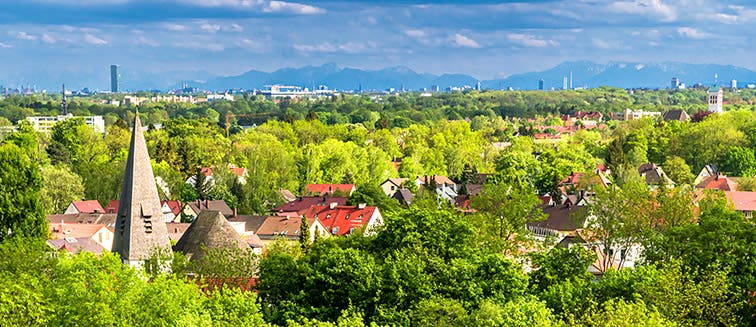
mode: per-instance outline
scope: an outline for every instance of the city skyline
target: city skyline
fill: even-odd
[[[251,69],[264,71],[334,62],[344,67],[375,69],[403,65],[419,72],[469,74],[481,80],[505,77],[512,74],[546,69],[567,60],[672,62],[731,64],[756,69],[748,54],[754,50],[750,42],[756,7],[744,1],[685,0],[681,1],[645,0],[623,1],[468,1],[463,4],[456,1],[348,1],[173,0],[156,2],[140,0],[67,1],[33,0],[8,7],[0,15],[4,32],[0,38],[0,80],[24,82],[24,73],[44,71],[53,75],[100,71],[114,63],[134,71],[159,72],[183,70],[205,71],[218,75],[236,75]],[[103,72],[103,81],[108,82],[107,72]]]

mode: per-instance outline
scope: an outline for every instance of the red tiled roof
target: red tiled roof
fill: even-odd
[[[736,211],[756,211],[756,192],[730,191],[725,191],[725,193],[730,202],[732,202],[734,206]]]
[[[110,200],[108,204],[105,209],[105,213],[117,213],[119,206],[120,201],[118,200]]]
[[[51,223],[49,224],[50,234],[52,239],[57,239],[69,237],[72,238],[80,238],[84,237],[88,238],[94,235],[103,228],[108,228],[103,224],[91,224]]]
[[[308,218],[318,218],[330,234],[337,235],[347,235],[354,229],[361,229],[365,227],[377,209],[375,206],[366,206],[362,208],[355,206],[337,206],[333,208],[326,206],[314,206],[303,212],[301,214]]]
[[[87,200],[83,201],[73,201],[72,203],[79,213],[93,213],[97,212],[100,213],[104,213],[104,210],[97,200]]]
[[[726,191],[737,191],[737,183],[729,178],[725,176],[720,176],[722,175],[717,176],[711,176],[707,177],[696,186],[697,188],[710,189],[716,189]]]
[[[260,226],[255,234],[261,239],[272,239],[278,237],[286,237],[290,239],[295,239],[299,237],[299,231],[301,224],[301,218],[294,216],[296,217],[268,216]],[[308,224],[311,226],[315,223],[315,218],[307,217]]]
[[[236,176],[241,177],[243,177],[244,176],[246,172],[246,168],[242,167],[231,167],[233,168],[229,168],[230,172]]]
[[[164,205],[167,203],[168,206],[171,210],[174,215],[179,215],[183,206],[182,207],[182,203],[178,200],[162,200],[160,205]]]
[[[322,195],[327,194],[331,194],[337,191],[339,191],[345,194],[351,195],[351,194],[355,187],[354,184],[307,184],[305,189],[306,193]]]
[[[339,197],[317,196],[314,197],[302,197],[279,206],[273,209],[272,211],[277,212],[297,212],[308,209],[313,206],[328,206],[332,203],[336,203],[337,206],[345,206],[348,199],[347,197]]]
[[[563,180],[562,180],[560,184],[574,184],[572,185],[578,184],[583,175],[583,173],[577,173],[573,172],[567,177]]]

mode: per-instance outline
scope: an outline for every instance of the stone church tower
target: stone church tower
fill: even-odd
[[[170,254],[171,248],[166,225],[162,215],[161,206],[155,181],[139,116],[137,111],[135,119],[121,192],[115,227],[112,252],[118,253],[125,264],[136,267],[142,267],[144,260],[149,258],[156,250],[166,251]]]
[[[721,87],[717,86],[711,86],[708,91],[708,111],[714,113],[723,113],[723,91]]]

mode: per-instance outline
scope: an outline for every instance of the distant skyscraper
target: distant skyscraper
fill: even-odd
[[[111,83],[111,92],[116,93],[118,93],[120,88],[120,82],[121,74],[120,76],[119,66],[115,65],[111,65],[110,67]]]
[[[563,89],[567,89],[568,87],[568,78],[566,75],[563,79]]]
[[[679,79],[677,77],[673,77],[671,81],[671,89],[678,89],[680,84]]]
[[[737,89],[737,80],[733,79],[731,81],[731,88],[733,89]]]
[[[542,79],[540,79],[538,85],[538,89],[540,90],[544,90],[544,80]]]
[[[573,75],[572,71],[570,71],[569,80],[569,88],[572,89],[573,89]]]
[[[65,116],[67,115],[67,106],[66,93],[65,84],[63,84],[62,87],[62,92],[61,109],[62,115]]]

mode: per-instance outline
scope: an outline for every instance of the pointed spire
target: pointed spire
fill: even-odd
[[[142,262],[150,257],[156,249],[171,251],[166,225],[162,215],[161,205],[138,112],[135,117],[131,141],[127,159],[117,215],[112,252],[118,253],[124,262],[133,266],[141,266]]]

